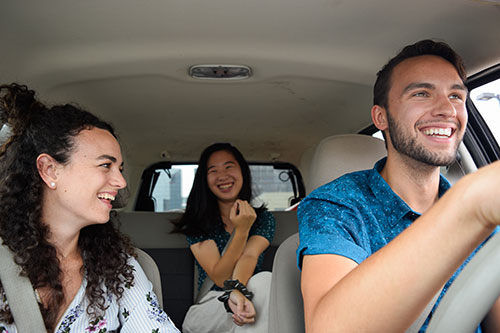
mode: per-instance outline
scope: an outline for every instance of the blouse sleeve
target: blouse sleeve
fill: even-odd
[[[187,241],[190,246],[192,245],[203,241],[209,239],[209,236],[205,234],[200,235],[190,236],[191,235],[186,236]]]
[[[260,213],[259,213],[255,222],[251,229],[249,234],[250,236],[257,235],[264,237],[271,243],[274,237],[275,231],[275,224],[276,224],[274,216],[268,211],[266,210]]]
[[[157,298],[152,289],[152,284],[147,278],[141,267],[135,258],[131,257],[129,262],[134,268],[134,281],[133,285],[126,285],[122,297],[119,301],[120,307],[120,312],[119,314],[123,332],[148,332],[155,333],[160,332],[179,333],[179,331],[175,326],[169,317],[160,307],[158,303]]]

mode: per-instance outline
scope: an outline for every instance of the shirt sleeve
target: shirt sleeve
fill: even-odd
[[[315,197],[307,197],[299,206],[298,211],[299,233],[300,244],[297,250],[297,265],[301,270],[302,260],[304,255],[328,254],[334,254],[343,256],[355,261],[358,265],[370,255],[364,247],[364,239],[369,235],[363,235],[364,231],[359,227],[363,225],[362,218],[356,208],[349,204],[348,200],[339,201]]]
[[[189,236],[191,235],[186,236],[187,241],[191,247],[191,245],[192,245],[203,241],[209,239],[209,235],[203,234],[201,235]]]
[[[263,237],[267,239],[271,243],[274,237],[276,224],[275,219],[272,213],[266,210],[262,211],[264,212],[259,213],[256,220],[250,230],[249,235],[250,236],[258,235]]]
[[[175,326],[169,317],[160,307],[157,298],[152,289],[152,284],[147,278],[141,267],[135,258],[131,257],[128,263],[134,267],[134,283],[130,286],[126,284],[122,297],[119,301],[120,307],[120,311],[119,316],[122,323],[122,332],[148,332],[155,333],[159,332],[174,333],[179,333],[179,331]]]

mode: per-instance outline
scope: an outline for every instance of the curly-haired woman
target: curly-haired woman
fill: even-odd
[[[166,314],[159,308],[150,283],[134,257],[134,251],[128,239],[119,233],[113,224],[112,203],[120,189],[127,185],[122,173],[123,165],[120,147],[111,126],[89,113],[70,105],[47,107],[35,99],[34,93],[25,86],[12,84],[0,86],[0,120],[9,126],[11,135],[0,151],[0,237],[13,254],[16,262],[21,268],[21,274],[28,277],[35,291],[47,330],[59,332],[97,332],[118,330],[140,332],[178,332]],[[3,288],[0,283],[0,331],[17,332],[16,326]]]
[[[253,208],[250,203],[252,199],[251,176],[248,164],[237,148],[227,143],[217,143],[208,147],[202,152],[191,191],[188,198],[185,213],[177,223],[175,231],[185,234],[199,269],[199,301],[189,309],[183,324],[183,333],[212,332],[233,332],[237,331],[268,332],[267,323],[271,274],[267,272],[260,272],[263,258],[262,252],[268,247],[274,236],[275,222],[273,215],[263,207]],[[209,277],[213,283],[205,282]]]

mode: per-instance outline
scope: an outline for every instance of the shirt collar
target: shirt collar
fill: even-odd
[[[418,218],[421,214],[412,210],[391,188],[383,178],[380,173],[385,165],[387,157],[385,157],[376,162],[369,178],[369,186],[377,200],[381,203],[384,212],[391,226],[392,227],[399,223],[407,214],[411,214],[413,219]],[[440,198],[451,186],[447,179],[442,175],[440,175],[438,194]]]

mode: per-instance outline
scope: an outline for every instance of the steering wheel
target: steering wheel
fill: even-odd
[[[443,297],[430,322],[428,327],[427,332],[473,332],[479,325],[500,294],[500,232],[491,237],[469,262],[450,287]]]

